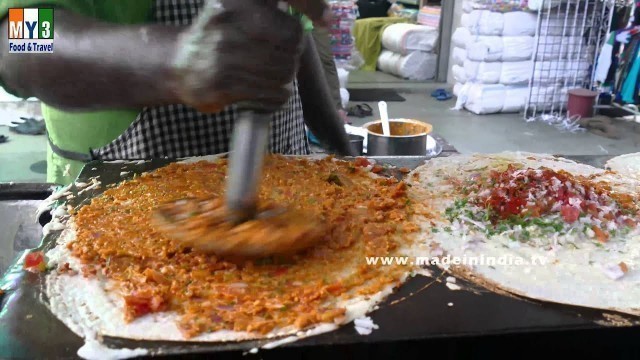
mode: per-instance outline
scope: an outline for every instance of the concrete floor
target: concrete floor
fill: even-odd
[[[413,82],[400,80],[390,75],[378,72],[357,72],[349,75],[349,88],[393,88],[406,98],[406,102],[388,102],[388,109],[390,118],[411,118],[431,123],[434,127],[434,131],[446,139],[462,153],[482,152],[521,151],[539,152],[566,155],[617,155],[640,151],[640,124],[634,125],[624,122],[616,123],[622,136],[617,140],[595,135],[588,132],[572,133],[560,131],[553,126],[540,122],[526,123],[523,114],[510,114],[476,115],[463,110],[459,111],[451,110],[455,103],[455,98],[447,101],[438,101],[430,96],[431,92],[438,88],[452,89],[447,84]],[[352,119],[353,125],[357,126],[379,118],[376,102],[369,103],[374,110],[373,117],[361,119]]]
[[[526,123],[521,114],[475,115],[467,112],[449,110],[455,103],[455,99],[441,102],[436,100],[429,95],[433,89],[444,87],[451,88],[443,84],[411,82],[401,80],[389,75],[375,72],[355,72],[350,75],[349,88],[393,88],[406,98],[406,102],[388,102],[390,117],[412,118],[431,123],[435,131],[446,139],[462,153],[476,152],[525,151],[570,155],[615,155],[640,151],[640,125],[638,130],[628,123],[618,123],[623,137],[618,140],[609,139],[586,132],[573,134],[559,131],[555,127],[542,123]],[[46,137],[11,134],[6,126],[0,126],[0,133],[10,137],[10,141],[0,145],[0,182],[45,182]],[[0,109],[19,109],[26,112],[37,113],[39,109],[32,103],[17,105],[15,103],[3,102],[0,92]],[[374,110],[374,116],[362,119],[355,118],[351,119],[356,126],[378,118],[377,103],[368,103]],[[0,111],[0,124],[9,115]]]
[[[8,126],[1,125],[19,119],[20,115],[40,116],[40,103],[36,101],[21,102],[7,95],[4,92],[0,92],[0,135],[5,135],[9,138],[8,142],[0,144],[0,183],[5,182],[44,182],[46,179],[46,137],[43,135],[36,136],[28,135],[21,135],[11,132]]]

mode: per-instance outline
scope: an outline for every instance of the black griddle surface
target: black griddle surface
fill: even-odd
[[[458,280],[470,290],[451,291],[444,284],[444,275],[437,269],[431,269],[440,281],[420,276],[412,278],[370,315],[380,328],[367,336],[358,335],[351,323],[335,331],[308,338],[271,350],[260,350],[256,358],[387,358],[412,354],[416,351],[423,355],[469,356],[498,354],[499,351],[515,351],[524,355],[548,350],[549,345],[559,351],[563,347],[572,354],[597,355],[601,349],[609,354],[615,349],[638,355],[640,332],[637,326],[615,327],[598,324],[604,319],[603,311],[539,302],[500,295]],[[49,312],[43,293],[43,275],[22,272],[19,258],[13,271],[9,271],[0,282],[0,287],[6,291],[0,298],[0,358],[74,358],[83,341]],[[267,342],[261,341],[219,344],[134,341],[116,338],[105,338],[105,344],[114,347],[147,348],[153,353],[168,356],[201,356],[206,358],[215,353],[216,358],[251,356],[247,351]],[[133,176],[168,164],[170,160],[155,160],[142,163],[121,163],[93,162],[86,165],[77,181],[88,182],[96,175],[103,185],[98,189],[82,194],[76,203],[85,202],[105,190],[107,184],[116,184]],[[47,250],[54,241],[55,234],[44,238],[41,248]]]

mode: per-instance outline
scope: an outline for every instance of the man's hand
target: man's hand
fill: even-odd
[[[346,156],[357,156],[355,149],[351,144],[344,128],[344,121],[339,115],[333,102],[323,69],[312,37],[309,33],[305,38],[305,45],[298,74],[299,90],[306,124],[315,136],[332,152]]]
[[[8,39],[0,37],[0,75],[6,87],[22,97],[36,97],[49,105],[68,110],[92,110],[134,108],[186,102],[192,105],[210,110],[241,101],[259,100],[272,109],[284,103],[290,94],[289,87],[297,68],[302,31],[299,21],[277,9],[277,2],[273,0],[220,0],[226,9],[222,12],[212,8],[204,9],[194,25],[186,27],[156,24],[122,25],[103,22],[61,9],[56,10],[56,48],[54,54],[8,54]],[[289,0],[289,4],[318,24],[323,26],[327,8],[323,0]],[[0,24],[6,28],[9,22],[6,18]]]
[[[229,0],[219,2],[207,1],[196,22],[179,36],[175,65],[176,73],[176,90],[183,103],[193,106],[202,111],[216,112],[221,110],[227,105],[237,103],[251,103],[265,110],[274,111],[281,107],[291,96],[291,84],[295,77],[302,46],[302,27],[299,20],[278,9],[277,4],[263,0]]]

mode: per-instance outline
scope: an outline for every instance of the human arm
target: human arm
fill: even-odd
[[[259,100],[276,107],[285,102],[289,94],[286,84],[292,79],[297,63],[301,33],[298,21],[262,1],[252,0],[223,0],[224,11],[212,8],[208,2],[195,24],[189,27],[173,27],[161,25],[121,25],[103,22],[61,9],[55,10],[55,49],[53,54],[8,54],[8,39],[0,38],[0,77],[8,90],[22,97],[34,96],[55,107],[72,110],[87,110],[127,108],[173,103],[183,103],[212,110],[243,100]],[[305,11],[312,19],[322,19],[326,5],[320,0],[292,0],[301,11]],[[2,26],[8,26],[5,18]]]
[[[351,145],[344,128],[344,122],[338,113],[334,102],[331,97],[327,81],[324,75],[321,63],[311,33],[304,36],[304,45],[297,77],[299,90],[306,124],[316,137],[324,144],[330,147],[330,150],[342,155],[356,156],[355,152]]]
[[[174,56],[179,32],[185,29],[158,25],[120,25],[103,22],[62,9],[55,9],[55,51],[51,54],[8,54],[8,38],[0,37],[0,76],[8,89],[22,97],[36,97],[49,105],[68,110],[93,110],[115,108],[137,108],[148,105],[177,102],[178,97],[168,81],[172,76],[171,60]],[[6,17],[1,26],[8,28]]]

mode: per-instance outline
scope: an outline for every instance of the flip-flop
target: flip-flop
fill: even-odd
[[[16,121],[12,122],[12,126],[10,126],[9,130],[16,133],[20,134],[33,135],[40,135],[45,134],[46,128],[44,120],[40,120],[33,118],[20,117],[21,122]]]
[[[349,108],[347,114],[347,115],[351,116],[355,116],[361,118],[374,115],[373,114],[373,109],[368,105],[364,103]]]
[[[431,94],[432,97],[437,98],[442,95],[445,94],[446,94],[446,90],[442,88],[441,88],[434,90]]]
[[[452,98],[452,95],[446,91],[435,98],[439,101],[444,101],[448,100]]]
[[[8,139],[8,137],[4,135],[0,135],[0,144],[3,143],[8,142],[9,137]]]

